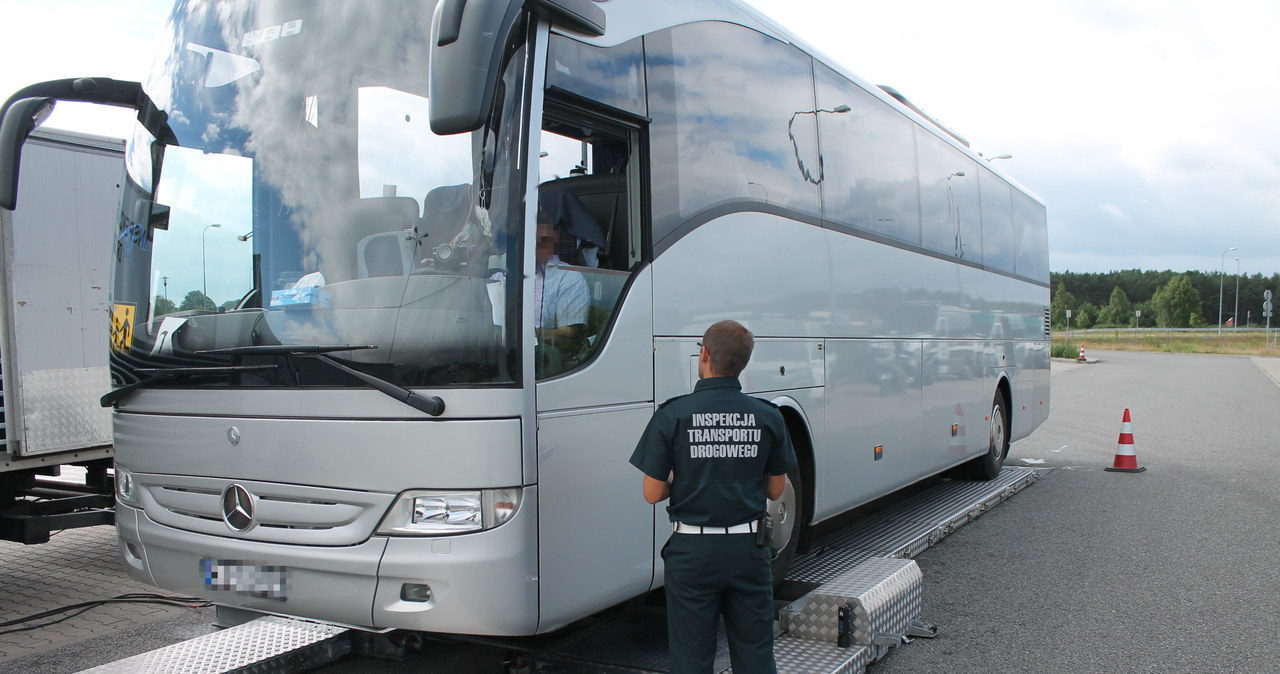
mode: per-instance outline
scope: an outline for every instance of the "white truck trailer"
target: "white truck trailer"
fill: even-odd
[[[56,130],[40,130],[28,138],[22,158],[22,178],[16,211],[0,210],[0,365],[3,389],[0,416],[0,539],[30,544],[47,542],[51,531],[113,522],[113,487],[109,473],[113,455],[110,412],[99,405],[99,398],[111,389],[108,362],[110,314],[108,299],[115,214],[118,210],[124,144],[122,140]]]

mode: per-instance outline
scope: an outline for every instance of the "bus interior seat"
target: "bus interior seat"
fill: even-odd
[[[347,204],[340,214],[349,241],[353,241],[355,269],[335,270],[333,274],[325,273],[332,280],[354,277],[358,274],[363,277],[367,268],[366,259],[370,242],[385,235],[404,239],[406,230],[411,232],[420,226],[418,202],[414,198],[396,196],[363,198]],[[386,269],[386,264],[375,263],[374,269]],[[380,246],[375,244],[372,252],[376,254]],[[372,275],[386,275],[376,273]]]
[[[428,247],[452,241],[463,230],[471,211],[471,186],[467,184],[436,187],[425,195],[423,211],[424,225],[423,231],[428,237]]]
[[[538,206],[547,210],[547,198],[543,194],[562,192],[570,193],[574,201],[582,207],[600,232],[599,248],[600,266],[610,269],[626,270],[630,252],[627,248],[628,231],[626,181],[621,174],[597,174],[593,175],[573,175],[539,184]]]
[[[412,270],[415,247],[414,235],[411,229],[372,234],[363,238],[357,244],[358,273],[360,278],[406,275]]]
[[[539,194],[539,208],[549,215],[555,229],[561,232],[561,242],[556,254],[566,263],[582,266],[595,266],[596,255],[584,255],[584,249],[592,246],[599,250],[606,246],[606,237],[603,229],[595,218],[586,208],[574,193],[564,189],[542,189]]]

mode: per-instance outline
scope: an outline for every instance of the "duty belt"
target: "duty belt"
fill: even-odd
[[[704,526],[686,524],[678,521],[673,521],[673,532],[683,534],[740,534],[755,533],[757,530],[757,520],[728,527]]]

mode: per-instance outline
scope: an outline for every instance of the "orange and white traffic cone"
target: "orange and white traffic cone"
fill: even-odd
[[[1135,473],[1145,471],[1146,467],[1138,467],[1131,425],[1130,411],[1127,407],[1124,412],[1117,450],[1114,459],[1113,466],[1105,468],[1106,471]]]
[[[962,406],[957,402],[955,409],[953,420],[950,430],[950,437],[948,443],[947,452],[948,456],[963,456],[967,450],[967,442],[965,434]]]
[[[1085,347],[1081,346],[1079,348],[1078,362],[1086,362],[1086,358],[1084,348]]]

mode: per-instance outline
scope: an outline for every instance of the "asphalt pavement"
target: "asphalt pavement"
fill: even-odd
[[[1035,486],[916,557],[924,575],[923,618],[940,626],[939,638],[906,645],[869,669],[872,674],[949,672],[1274,672],[1280,669],[1280,641],[1274,636],[1280,574],[1274,559],[1280,548],[1280,530],[1273,519],[1280,511],[1280,465],[1275,427],[1280,407],[1280,359],[1205,355],[1091,351],[1088,366],[1055,361],[1051,418],[1032,436],[1014,444],[1008,463],[1054,468]],[[1143,473],[1111,473],[1124,409],[1131,409],[1134,448]]]

